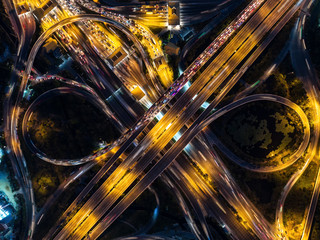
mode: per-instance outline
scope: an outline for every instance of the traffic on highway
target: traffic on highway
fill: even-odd
[[[16,36],[17,47],[3,103],[3,131],[6,152],[23,200],[20,208],[23,214],[15,217],[16,222],[22,222],[15,232],[1,230],[0,239],[96,239],[237,239],[242,240],[315,239],[317,222],[316,218],[320,189],[319,144],[319,80],[306,45],[304,29],[314,2],[310,0],[251,0],[236,4],[228,0],[192,0],[143,1],[49,0],[19,1],[3,0],[2,4]],[[96,118],[82,129],[72,126],[81,126],[76,118],[90,120],[90,112],[78,117],[72,112],[82,108],[89,109],[89,105],[99,110],[105,125],[119,134],[107,142],[100,137],[96,142],[87,143],[92,127],[99,126],[98,132],[105,132]],[[38,113],[47,101],[65,95],[79,97],[81,101],[69,111],[66,104],[59,105],[64,118],[74,119],[50,124],[61,117],[47,109],[45,113]],[[92,148],[91,152],[81,157],[52,157],[45,151],[48,146],[60,152],[72,146],[82,146],[83,141]],[[311,193],[304,205],[302,217],[292,208],[296,189],[307,173],[309,181],[302,186]],[[45,144],[53,138],[52,130],[62,133],[64,127],[73,134],[72,138]],[[242,110],[249,106],[260,106],[265,105],[265,113],[275,112],[262,120],[264,110],[253,112]],[[283,185],[266,183],[272,173]],[[274,206],[273,220],[264,203]],[[10,224],[0,220],[0,226],[6,230]],[[180,209],[175,213],[171,209],[171,205]],[[36,123],[41,126],[34,136]],[[144,211],[148,212],[144,217],[138,216]],[[260,182],[267,184],[259,189]],[[274,185],[272,192],[267,188]],[[282,49],[274,50],[280,44]]]

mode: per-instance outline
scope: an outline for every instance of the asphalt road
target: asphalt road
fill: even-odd
[[[238,54],[240,51],[240,56],[244,56],[247,54],[244,54],[247,50],[249,53],[250,49],[251,51],[250,46],[252,46],[253,41],[252,40],[250,41],[251,37],[247,43],[249,45],[242,45],[238,51],[237,50]],[[161,142],[162,146],[157,146],[158,149],[155,152],[154,150],[152,155],[156,155],[158,150],[159,153],[160,151],[164,146],[165,143],[166,145],[166,141],[158,141]],[[273,25],[269,23],[265,25],[262,28],[263,31],[258,31],[258,34],[260,34],[269,29],[269,28]],[[88,226],[94,222],[92,221],[91,220],[90,224],[85,224],[85,226],[81,227],[82,234],[86,232],[86,227],[90,227]],[[96,214],[92,214],[96,217],[102,214],[103,215],[100,210],[99,205],[98,208],[95,210]],[[199,108],[193,103],[190,107],[195,110],[192,111],[195,111]],[[269,19],[273,19],[274,17],[274,21],[278,18],[273,15],[278,15],[276,14],[270,14],[273,16]],[[174,137],[167,134],[165,135],[168,135],[167,138],[169,142],[172,137]],[[226,68],[222,71],[221,70],[219,77],[225,72]],[[135,176],[138,176],[133,173],[128,174],[133,176],[129,178],[129,179]],[[280,10],[286,10],[286,8],[281,6],[279,9]],[[83,214],[83,212],[79,211],[81,212],[80,216],[83,216],[79,219],[84,219]],[[107,207],[105,205],[101,204],[101,208],[106,209],[105,207]],[[71,223],[68,227],[71,229],[74,229]],[[150,154],[149,157],[146,153],[147,157],[144,156],[145,159],[150,159]],[[134,172],[141,172],[144,168],[143,166],[142,169]],[[191,110],[189,109],[188,113],[193,115]],[[210,92],[207,95],[208,98],[211,95]],[[125,167],[121,169],[127,169],[128,166],[125,166]],[[99,200],[101,196],[99,196],[99,194],[95,195],[99,197],[98,198]],[[77,236],[77,231],[74,232],[75,236]],[[202,104],[200,99],[199,101],[195,100],[196,101],[201,103],[200,105]],[[163,126],[160,126],[160,130],[162,128],[163,130]],[[125,164],[128,164],[127,161],[124,161]],[[144,160],[146,161],[145,164],[148,164],[148,161]],[[228,71],[232,72],[232,68],[230,68],[231,70]],[[141,159],[139,163],[141,164],[142,160]],[[161,123],[162,119],[161,119],[159,123],[157,124]],[[194,84],[189,88],[191,89]],[[117,179],[112,179],[112,181],[116,180]],[[182,122],[183,125],[186,122]],[[120,173],[118,176],[122,176]],[[86,206],[84,206],[84,209],[86,209]],[[173,136],[175,133],[176,132],[173,132]],[[191,95],[192,96],[196,95],[195,94]],[[180,101],[178,100],[176,104]],[[110,207],[110,204],[107,204],[107,206],[109,205]],[[267,11],[264,13],[268,13]],[[177,129],[178,131],[181,127],[178,129]],[[151,129],[151,131],[149,133],[153,131]],[[240,60],[238,61],[241,61],[241,57]],[[236,66],[235,64],[234,68]],[[204,99],[206,98],[204,97],[203,97]],[[176,114],[173,115],[176,116]],[[187,93],[189,90],[188,88],[188,90]],[[197,99],[199,98],[198,96]],[[171,108],[169,111],[170,112]],[[168,113],[165,115],[166,116]],[[67,224],[68,225],[70,222]]]

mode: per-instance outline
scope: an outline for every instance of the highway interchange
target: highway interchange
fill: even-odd
[[[27,202],[27,215],[26,238],[32,238],[34,228],[41,220],[46,209],[36,216],[32,185],[17,133],[20,108],[24,92],[29,81],[37,81],[31,78],[33,64],[39,50],[45,41],[58,30],[66,26],[81,44],[79,48],[86,56],[78,52],[72,53],[74,58],[89,63],[86,69],[92,81],[96,84],[97,92],[89,86],[80,84],[73,80],[67,80],[58,76],[42,77],[37,79],[53,78],[74,86],[52,90],[43,94],[30,105],[25,114],[22,123],[22,131],[24,140],[39,158],[58,165],[76,165],[89,162],[59,187],[57,194],[48,200],[46,207],[52,204],[70,184],[107,155],[111,156],[50,230],[44,239],[97,239],[131,204],[147,188],[160,176],[181,198],[181,191],[186,195],[201,223],[201,231],[186,210],[186,217],[193,232],[200,239],[212,239],[204,216],[211,215],[228,228],[228,232],[236,239],[286,239],[283,221],[282,210],[288,193],[318,152],[319,125],[315,123],[311,134],[308,118],[300,107],[287,99],[274,95],[263,94],[244,97],[212,113],[225,96],[293,15],[302,7],[307,11],[310,6],[310,1],[273,0],[254,0],[246,8],[170,86],[169,75],[163,77],[147,57],[148,53],[133,32],[142,31],[146,40],[159,51],[158,56],[164,58],[156,37],[144,26],[135,25],[133,30],[126,17],[100,9],[88,2],[84,6],[101,14],[80,14],[62,19],[47,28],[34,44],[28,55],[28,48],[36,25],[31,14],[17,17],[16,11],[12,9],[10,16],[20,41],[15,67],[17,72],[21,72],[21,82],[18,74],[13,74],[5,107],[5,134],[12,162],[14,165]],[[56,94],[65,94],[71,91],[91,101],[116,122],[118,117],[131,115],[132,123],[128,122],[117,126],[123,133],[122,137],[93,155],[78,159],[51,159],[36,148],[27,135],[27,122],[35,108],[44,99]],[[253,101],[268,101],[280,103],[293,109],[301,119],[304,131],[303,141],[285,164],[274,167],[260,167],[249,165],[243,160],[237,158],[209,134],[203,134],[203,129],[217,118],[238,107]],[[117,90],[112,85],[104,80],[125,76],[118,66],[116,74],[110,72],[102,58],[96,51],[102,48],[98,41],[91,41],[90,30],[86,39],[82,33],[86,31],[84,26],[86,21],[104,22],[123,32],[135,45],[150,76],[150,83],[143,77],[135,77],[145,82],[135,82],[145,91],[150,108],[142,115],[138,116],[121,96],[112,94]],[[277,226],[270,224],[245,196],[230,175],[216,152],[212,149],[211,141],[239,165],[249,170],[259,172],[269,172],[282,170],[293,164],[307,150],[309,159],[302,168],[294,174],[284,189],[278,202],[276,222]],[[304,41],[296,30],[292,41],[293,55],[293,65],[302,80],[318,116],[318,82],[307,61]],[[301,240],[308,239],[320,189],[320,177],[317,178]],[[184,157],[179,155],[183,151],[190,158],[204,168],[217,185],[220,193],[213,189],[191,166],[183,166]],[[104,100],[113,95],[117,100],[129,113],[114,112],[99,96],[101,94]],[[247,227],[239,223],[227,205],[218,198],[220,194],[241,216],[247,223]],[[215,98],[200,115],[196,115],[197,111],[212,94],[219,90]],[[107,172],[109,176],[104,183],[83,202],[87,195]],[[295,29],[299,29],[306,16],[301,13]],[[135,64],[135,58],[128,51],[130,60],[124,64]],[[162,78],[169,88],[165,91],[159,82]],[[136,147],[130,152],[125,152],[134,142]],[[122,163],[115,168],[111,168],[119,158]],[[151,126],[151,124],[159,113],[163,115]],[[181,90],[191,81],[189,88],[183,92]],[[6,1],[9,9],[14,7],[10,1]],[[172,141],[178,134],[182,135],[178,140]],[[237,67],[241,70],[232,75]],[[196,153],[201,153],[202,162]],[[70,49],[77,49],[70,43]],[[294,61],[301,61],[306,63],[295,63]],[[305,66],[301,69],[297,64]],[[203,71],[197,75],[204,65]],[[85,2],[77,1],[81,5]],[[72,218],[67,217],[71,213]]]

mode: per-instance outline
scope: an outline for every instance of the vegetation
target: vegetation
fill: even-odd
[[[258,83],[259,88],[257,89],[256,93],[270,93],[289,98],[292,101],[298,104],[306,111],[309,107],[304,105],[306,102],[306,93],[302,86],[302,83],[294,75],[290,60],[288,55],[279,67],[271,76],[266,83],[257,82],[267,69],[272,65],[286,43],[290,35],[291,30],[297,17],[296,16],[289,20],[289,21],[264,51],[243,75],[242,77],[223,100],[224,103],[232,101],[235,96],[250,84]],[[210,102],[216,95],[217,90],[209,99]],[[288,87],[290,92],[290,97],[287,93]],[[235,73],[239,70],[235,68],[234,73]]]
[[[232,149],[238,145],[241,151],[257,157],[270,154],[270,152],[263,152],[263,147],[268,144],[268,150],[273,148],[282,149],[286,145],[289,151],[294,149],[296,138],[301,132],[301,125],[294,115],[285,115],[289,108],[279,108],[269,106],[269,102],[266,108],[265,104],[258,109],[258,105],[254,108],[255,103],[251,107],[250,114],[241,113],[237,111],[232,116],[237,117],[238,112],[238,119],[228,118],[235,123],[229,126],[225,121],[219,120],[213,123],[211,127],[217,130],[222,131],[225,126],[228,131],[229,137],[226,135],[220,137],[220,139],[233,137],[237,144],[232,144]],[[284,170],[272,173],[260,174],[243,169],[226,158],[226,164],[242,190],[264,215],[269,222],[274,222],[277,202],[280,196],[281,191],[290,178],[306,161],[305,156],[302,156],[299,160],[289,167]],[[271,93],[285,97],[298,104],[306,112],[312,126],[312,109],[302,82],[294,75],[289,56],[288,54],[284,60],[268,79],[263,83],[259,83],[257,89],[252,93]],[[238,92],[242,90],[250,84],[256,83],[266,70],[272,65],[275,58],[279,53],[279,49],[283,47],[288,38],[294,19],[292,19],[283,29],[269,46],[266,50],[248,70],[240,82],[238,82],[225,99],[222,104],[228,103],[235,97]],[[286,224],[290,224],[290,229],[294,224],[298,224],[301,217],[302,210],[306,205],[310,196],[310,192],[306,186],[300,184],[306,179],[310,179],[304,183],[312,186],[312,179],[314,172],[308,171],[305,178],[297,183],[284,208],[289,210],[284,216]],[[274,119],[266,119],[266,125],[261,121],[263,116]],[[294,198],[299,194],[299,202]],[[276,134],[277,137],[273,138],[271,134]],[[247,137],[251,131],[251,138]],[[243,124],[239,124],[242,118]],[[298,123],[297,127],[293,122]],[[221,153],[224,159],[226,157]],[[291,137],[291,145],[289,142]],[[310,168],[314,168],[313,164]]]
[[[13,52],[16,44],[16,40],[17,40],[7,13],[2,1],[0,3],[0,28],[1,38],[0,51],[0,55],[4,54],[3,53],[4,48],[3,44],[8,45],[11,53]]]
[[[42,73],[53,72],[55,72],[58,66],[63,62],[62,59],[58,58],[55,57],[52,51],[51,51],[47,53],[46,52],[44,48],[40,48],[39,52],[36,57],[34,63],[34,67]]]
[[[0,1],[0,32],[1,36],[0,49],[0,74],[1,78],[0,85],[0,105],[3,106],[6,97],[6,93],[8,89],[8,85],[13,68],[14,64],[14,60],[12,54],[15,50],[16,45],[17,41],[16,37],[12,29],[11,23],[3,5],[3,1]],[[13,224],[13,231],[10,238],[22,239],[23,238],[21,230],[23,229],[26,224],[25,213],[25,204],[24,199],[22,194],[16,192],[20,190],[20,186],[14,173],[12,165],[9,158],[6,152],[2,157],[0,164],[1,169],[5,169],[8,174],[8,178],[12,192],[16,194],[14,195],[17,206],[15,217]],[[3,108],[0,108],[0,124],[3,125]],[[5,140],[2,134],[0,138],[1,143],[0,145],[1,147],[5,146]]]
[[[55,97],[42,103],[32,116],[28,124],[30,128],[30,132],[31,138],[37,147],[50,157],[67,159],[70,158],[78,158],[83,157],[91,153],[95,150],[99,148],[99,143],[104,142],[109,143],[120,135],[111,124],[109,120],[105,121],[105,115],[83,99],[74,96],[62,95],[64,96]]]
[[[279,54],[281,50],[285,45],[289,38],[292,29],[296,20],[297,16],[292,17],[289,21],[282,29],[272,42],[258,58],[250,68],[243,76],[243,80],[244,78],[246,82],[247,83],[251,84],[255,82],[263,75],[264,71],[266,71],[268,67],[272,65],[275,59]],[[290,66],[290,63],[287,64]]]
[[[277,103],[265,102],[255,102],[239,108],[227,114],[216,121],[212,126],[213,130],[217,133],[222,142],[242,159],[244,159],[255,164],[272,165],[283,164],[286,160],[286,156],[290,155],[293,151],[297,149],[301,142],[303,134],[302,124],[299,118],[292,110]]]
[[[151,26],[148,28],[154,33],[152,34],[156,34],[155,35],[161,32],[163,28],[159,27]]]
[[[47,209],[42,220],[36,229],[34,239],[42,239],[51,227],[57,222],[59,218],[67,208],[71,204],[75,198],[88,183],[97,172],[101,168],[97,165],[92,168],[85,174],[77,180],[68,186],[68,188],[54,203],[51,208]],[[71,172],[76,170],[74,167],[70,168],[71,167],[53,166],[43,161],[40,161],[42,167],[47,169],[51,167],[51,172],[53,172],[58,180],[60,185],[66,178]],[[39,204],[39,196],[38,192],[35,192],[36,196],[36,203]],[[49,195],[46,197],[42,197],[41,202],[42,200],[42,206]],[[52,189],[51,194],[53,193],[55,189]]]
[[[21,230],[23,229],[26,223],[25,214],[25,203],[23,195],[20,192],[20,186],[14,173],[13,167],[7,154],[3,154],[0,164],[0,168],[8,173],[7,179],[9,180],[10,187],[13,193],[17,208],[14,210],[16,210],[13,223],[11,222],[8,227],[12,227],[13,231],[12,235],[11,236],[16,238],[17,239],[21,239],[23,238]],[[2,138],[0,142],[4,141]]]
[[[290,55],[288,54],[284,59],[284,60],[279,66],[267,80],[267,81],[263,83],[256,89],[255,93],[268,93],[278,95],[287,98],[293,102],[299,105],[304,111],[308,117],[311,126],[313,125],[313,121],[312,117],[313,113],[313,110],[302,82],[296,77],[291,66]]]
[[[318,167],[316,163],[312,162],[310,164],[304,173],[299,179],[290,192],[285,203],[284,208],[284,224],[287,229],[288,235],[291,240],[298,239],[302,236],[301,235],[305,222],[304,220],[306,216],[306,209],[310,203],[313,190],[314,186],[314,182],[317,175],[317,171]]]
[[[178,57],[173,55],[167,55],[168,63],[168,64],[171,68],[173,72],[173,78],[174,80],[178,78],[180,74],[179,71],[178,65],[179,61]]]
[[[320,239],[320,202],[319,200],[317,206],[316,211],[314,217],[313,225],[311,231],[310,236],[310,240],[316,240]]]
[[[297,171],[299,167],[303,165],[306,159],[303,157],[292,165],[284,170],[279,171],[271,173],[259,173],[248,171],[234,163],[227,158],[221,153],[219,154],[224,158],[224,162],[242,190],[251,202],[258,208],[268,221],[272,223],[275,222],[275,216],[277,203],[281,192],[293,173]],[[295,205],[294,200],[290,204],[286,204],[284,208],[294,209]],[[303,192],[306,197],[309,193]]]
[[[8,84],[10,79],[10,75],[13,68],[13,59],[9,58],[4,63],[0,63],[0,74],[1,78],[0,83],[0,102],[1,106],[3,106],[6,95],[6,93],[8,89]],[[0,108],[0,113],[1,117],[0,118],[0,122],[4,121],[3,120],[3,107]]]
[[[31,154],[25,145],[22,145],[22,149],[27,162],[28,169],[30,174],[35,196],[35,202],[37,207],[40,208],[43,206],[47,199],[57,188],[70,174],[71,172],[75,171],[76,167],[67,167],[54,165],[44,161],[38,159],[35,155]]]
[[[0,32],[1,36],[0,49],[0,74],[1,78],[0,83],[0,103],[3,107],[3,103],[6,96],[7,86],[10,79],[11,74],[14,63],[14,58],[13,60],[12,54],[15,50],[14,51],[16,39],[12,30],[10,21],[4,8],[2,1],[0,3]],[[0,116],[1,114],[0,122],[2,122],[3,108],[0,108]]]
[[[56,186],[58,180],[56,175],[54,175],[54,172],[49,172],[44,169],[43,170],[38,172],[33,180],[33,185],[34,191],[37,191],[39,195],[45,196],[48,195],[49,192],[51,192],[50,190]]]
[[[81,157],[90,153],[99,148],[98,143],[103,141],[108,142],[119,136],[119,133],[113,128],[108,120],[105,120],[105,115],[81,98],[72,96],[67,96],[63,95],[46,101],[39,107],[35,113],[36,117],[31,119],[31,132],[31,137],[35,144],[44,152],[50,156],[57,158],[74,158]],[[65,167],[53,165],[44,161],[40,160],[30,152],[23,143],[22,148],[28,164],[31,177],[35,193],[36,203],[39,208],[44,204],[47,199],[66,178],[74,171],[74,167]],[[45,89],[45,86],[41,86],[40,89]],[[65,206],[63,203],[61,207]]]
[[[26,227],[26,214],[25,216],[26,211],[26,207],[24,198],[22,194],[15,194],[15,199],[19,207],[17,213],[17,215],[14,222],[14,228],[13,226],[14,232],[14,237],[15,235],[17,239],[23,239],[23,235],[22,237],[23,232],[19,232],[23,229],[22,228]]]

